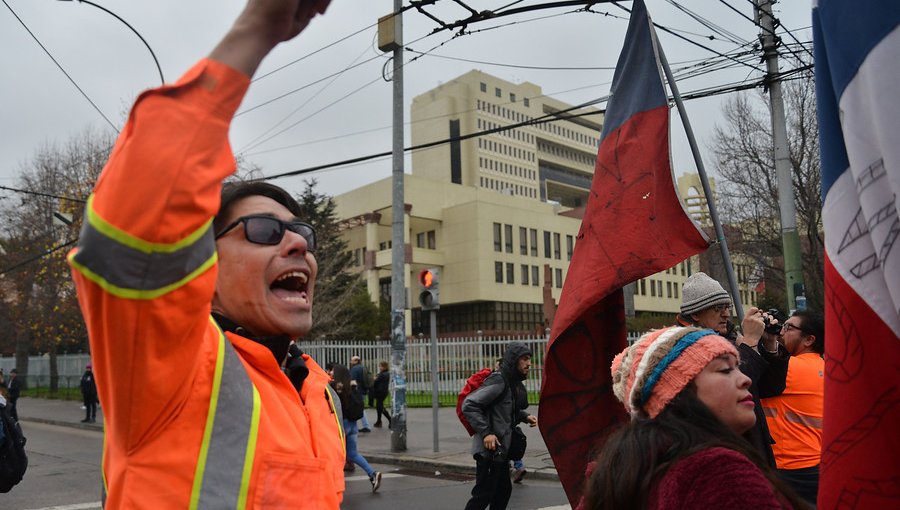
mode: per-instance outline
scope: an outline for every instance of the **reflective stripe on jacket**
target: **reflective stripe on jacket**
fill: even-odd
[[[221,181],[235,169],[227,139],[229,122],[249,84],[247,76],[214,61],[203,60],[175,84],[148,91],[139,98],[88,203],[79,246],[68,255],[90,338],[94,372],[106,423],[102,465],[106,508],[338,508],[344,491],[343,467],[345,447],[341,425],[328,385],[329,376],[308,356],[303,356],[309,371],[299,395],[266,347],[233,333],[223,333],[209,317],[216,279],[216,255],[210,220],[218,208]]]
[[[811,467],[819,464],[821,451],[824,385],[824,359],[818,354],[813,352],[791,357],[789,362],[785,390],[780,396],[762,399],[762,404],[769,430],[775,442],[772,446],[778,468],[790,470]]]

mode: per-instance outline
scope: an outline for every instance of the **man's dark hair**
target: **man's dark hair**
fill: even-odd
[[[814,335],[815,339],[811,349],[821,355],[824,354],[825,339],[824,332],[824,323],[823,316],[818,313],[810,311],[795,311],[792,316],[800,318],[800,325],[803,332],[810,335]]]
[[[287,208],[294,216],[299,218],[303,216],[303,209],[295,199],[285,190],[277,186],[262,181],[231,181],[224,184],[220,195],[221,201],[219,210],[214,219],[213,226],[214,232],[218,232],[226,226],[225,221],[233,204],[244,198],[252,196],[263,196],[271,199]]]

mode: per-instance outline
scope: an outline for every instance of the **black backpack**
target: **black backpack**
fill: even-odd
[[[7,406],[0,404],[0,426],[3,430],[3,438],[0,442],[0,493],[7,493],[22,480],[27,469],[28,459],[25,450],[26,439],[17,421],[9,414]]]
[[[364,409],[363,399],[360,392],[354,387],[352,385],[346,397],[346,402],[342,402],[343,410],[343,418],[354,421],[361,419],[363,417]]]

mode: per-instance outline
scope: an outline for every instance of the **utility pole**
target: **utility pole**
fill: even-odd
[[[772,5],[775,0],[754,0],[756,18],[761,28],[760,37],[767,68],[767,77],[766,82],[769,89],[775,164],[778,188],[787,302],[789,309],[806,308],[798,305],[797,297],[805,294],[801,257],[800,242],[797,227],[792,180],[792,168],[789,151],[784,108],[777,51],[778,39],[774,34],[775,26]],[[805,304],[805,296],[801,301]]]
[[[391,452],[406,452],[407,420],[405,367],[406,363],[406,330],[405,317],[407,292],[405,283],[406,275],[404,184],[404,122],[402,15],[402,0],[395,0],[392,14],[379,19],[379,50],[392,51],[393,65],[393,96],[392,191],[392,250],[391,293],[391,363],[392,387]]]

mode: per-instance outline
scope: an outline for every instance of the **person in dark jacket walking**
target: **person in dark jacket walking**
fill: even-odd
[[[377,491],[381,483],[382,473],[374,470],[364,457],[358,452],[358,434],[357,421],[364,408],[363,399],[357,388],[356,382],[351,379],[350,372],[344,365],[336,364],[332,367],[333,379],[331,384],[340,399],[344,430],[346,437],[346,458],[348,462],[352,462],[360,466],[366,473],[371,484],[373,493]]]
[[[81,420],[82,423],[94,423],[96,420],[96,415],[98,400],[98,396],[96,384],[92,370],[92,366],[89,362],[85,367],[85,371],[81,379],[80,387],[86,412],[85,419]]]
[[[756,417],[755,425],[745,434],[747,438],[772,469],[776,467],[772,446],[773,440],[770,434],[760,399],[777,396],[784,392],[790,355],[778,341],[776,336],[764,332],[766,318],[774,324],[779,321],[753,306],[747,311],[741,325],[743,335],[731,336],[730,320],[731,299],[720,283],[700,271],[689,276],[684,284],[682,294],[683,299],[678,317],[679,324],[712,329],[735,343],[740,356],[739,369],[751,379],[750,392],[753,398]]]
[[[18,373],[16,368],[13,368],[10,372],[10,377],[7,383],[9,398],[9,414],[18,422],[17,404],[21,391],[21,384],[18,378]]]
[[[523,342],[511,342],[504,353],[499,371],[492,372],[480,387],[467,396],[462,405],[462,411],[469,423],[476,431],[472,444],[472,452],[476,462],[476,480],[471,497],[466,506],[466,510],[483,510],[489,506],[493,510],[505,509],[510,498],[511,488],[508,466],[508,455],[513,436],[513,428],[522,421],[533,427],[537,425],[537,418],[518,407],[519,393],[523,390],[522,381],[526,379],[531,366],[532,351]]]
[[[382,360],[379,364],[379,372],[375,377],[371,394],[374,395],[377,414],[377,418],[374,424],[376,428],[382,427],[382,416],[387,417],[389,429],[391,425],[391,416],[384,408],[384,402],[388,395],[390,383],[390,375],[388,363]]]

